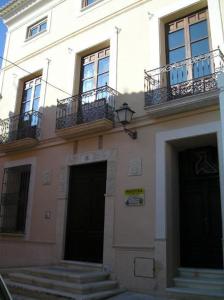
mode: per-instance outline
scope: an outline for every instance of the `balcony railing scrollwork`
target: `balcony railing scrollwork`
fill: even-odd
[[[107,86],[100,87],[81,94],[57,101],[56,122],[56,130],[72,127],[78,125],[104,119],[114,122],[115,98],[119,95],[117,91],[106,85]]]
[[[217,77],[219,73],[224,71],[224,57],[221,51],[218,49],[208,53],[198,56],[185,59],[185,60],[170,64],[164,66],[150,71],[145,71],[145,106],[149,106],[164,103],[168,101],[173,100],[206,92],[217,90]]]
[[[0,144],[5,144],[20,140],[27,138],[36,139],[40,136],[40,128],[41,116],[42,116],[40,112],[32,110],[18,115],[12,116],[6,119],[2,120],[0,120]]]

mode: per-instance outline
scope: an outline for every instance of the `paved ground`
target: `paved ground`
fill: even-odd
[[[113,297],[107,300],[167,300],[166,298],[156,297],[157,296],[152,296],[141,294],[129,292],[128,292],[121,294],[117,296]]]

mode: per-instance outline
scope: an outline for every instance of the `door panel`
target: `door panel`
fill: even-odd
[[[67,218],[66,243],[65,244],[65,259],[92,262],[102,262],[103,254],[104,215],[105,199],[104,195],[106,190],[106,162],[91,164],[71,167],[70,179],[69,196]]]
[[[219,184],[217,149],[213,147],[208,147],[185,151],[179,154],[180,179],[180,238],[181,266],[186,267],[211,268],[222,268],[222,243],[221,208]]]

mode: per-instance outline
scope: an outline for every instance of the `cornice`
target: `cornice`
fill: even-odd
[[[0,17],[4,20],[6,21],[12,17],[13,17],[19,14],[34,4],[34,3],[44,1],[42,0],[11,0],[9,3],[4,6],[0,8]]]

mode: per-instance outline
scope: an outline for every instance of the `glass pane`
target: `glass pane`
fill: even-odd
[[[208,36],[207,21],[208,20],[205,20],[198,23],[191,25],[190,26],[190,39],[191,41],[195,41],[206,37]]]
[[[94,80],[92,79],[88,79],[83,81],[82,92],[83,93],[91,90],[94,89]]]
[[[192,57],[207,53],[209,52],[209,48],[208,39],[206,39],[196,42],[192,43],[191,45],[191,49]]]
[[[182,29],[171,33],[169,33],[168,38],[168,45],[169,49],[173,49],[184,45],[185,44],[184,37],[184,30]]]
[[[94,63],[89,63],[91,64],[88,64],[84,66],[83,67],[83,79],[89,78],[94,76]]]
[[[34,95],[34,99],[37,98],[41,97],[40,96],[41,85],[37,85],[35,88]]]
[[[211,72],[210,64],[210,60],[208,59],[204,60],[201,60],[193,65],[193,77],[196,78],[197,78],[209,75]],[[192,57],[197,56],[205,54],[209,52],[209,48],[208,39],[205,39],[200,41],[192,43],[191,45]]]
[[[38,111],[39,109],[39,98],[38,98],[34,100],[33,103],[33,108],[31,108],[35,111]]]
[[[30,111],[31,108],[30,107],[31,102],[29,101],[22,104],[22,113],[24,113]]]
[[[45,22],[41,24],[40,27],[40,32],[46,30],[47,26],[47,22]]]
[[[170,51],[169,54],[169,63],[171,64],[176,62],[181,61],[185,59],[185,47],[180,47],[182,48],[179,48],[175,50]]]
[[[38,116],[34,115],[33,114],[31,121],[31,125],[34,126],[38,125]]]
[[[24,90],[23,101],[24,102],[31,100],[32,90],[32,88],[28,88],[30,89]]]
[[[97,87],[101,87],[104,86],[109,83],[109,73],[104,73],[106,74],[99,75],[98,78],[97,83]]]
[[[211,74],[210,61],[210,60],[206,59],[208,60],[205,60],[198,62],[193,65],[193,77],[196,78],[203,77],[208,75]]]
[[[89,5],[95,2],[95,0],[87,0],[87,5]]]
[[[30,36],[32,36],[38,33],[38,29],[39,28],[35,27],[31,29],[30,32]]]
[[[187,80],[187,71],[186,66],[182,66],[181,68],[173,69],[169,72],[170,81],[170,85],[174,85],[185,81]]]
[[[107,58],[100,59],[98,63],[98,74],[103,74],[101,73],[109,72],[109,57],[105,57]]]

